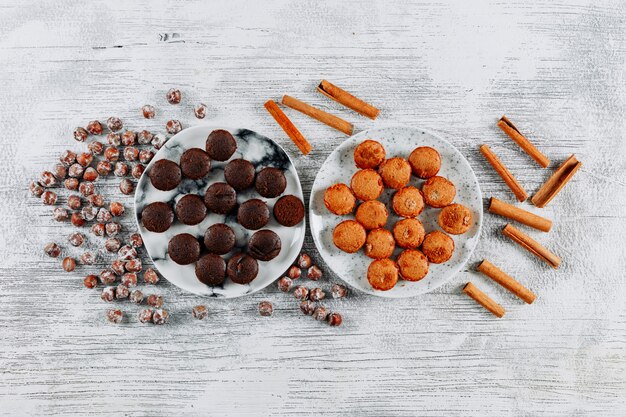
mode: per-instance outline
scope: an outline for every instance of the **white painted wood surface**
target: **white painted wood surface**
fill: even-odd
[[[186,415],[530,416],[622,416],[626,414],[626,275],[626,178],[625,103],[626,7],[622,1],[454,3],[362,1],[241,2],[109,1],[93,2],[4,0],[0,4],[1,165],[0,173],[0,415],[127,416]],[[210,105],[209,121],[234,120],[277,139],[294,156],[307,195],[319,165],[344,136],[290,110],[289,114],[315,147],[309,157],[302,157],[262,108],[263,101],[287,93],[353,121],[360,129],[389,122],[425,127],[437,131],[463,151],[478,175],[484,194],[513,201],[512,194],[478,154],[478,144],[488,143],[532,194],[551,173],[539,168],[494,126],[504,112],[553,160],[552,169],[573,152],[584,166],[543,213],[556,223],[549,235],[527,230],[563,258],[563,267],[556,272],[515,247],[498,233],[505,220],[487,214],[483,236],[473,259],[489,258],[538,293],[537,302],[529,307],[469,268],[439,290],[416,299],[390,300],[357,294],[327,304],[345,315],[344,327],[330,328],[300,314],[291,298],[273,288],[245,299],[209,302],[210,318],[199,323],[190,317],[190,307],[203,301],[164,283],[156,287],[174,316],[168,327],[137,324],[133,307],[122,305],[132,319],[119,327],[105,323],[99,293],[82,288],[83,268],[69,275],[41,251],[45,242],[64,238],[72,228],[52,222],[49,209],[28,195],[27,183],[67,148],[78,149],[70,135],[75,126],[117,114],[132,128],[161,129],[167,117],[177,117],[186,125],[197,124],[190,108],[200,100]],[[368,121],[315,93],[314,86],[324,77],[382,108],[380,121]],[[495,319],[461,293],[461,286],[470,279],[507,308],[505,319]],[[178,108],[165,104],[164,92],[173,85],[182,88],[185,100]],[[261,299],[270,299],[276,308],[273,318],[259,318],[255,307]],[[141,119],[137,109],[146,102],[156,105],[160,114],[152,122]],[[98,184],[103,194],[117,195],[114,180]],[[310,235],[305,249],[316,255]],[[123,223],[130,230],[130,216]]]

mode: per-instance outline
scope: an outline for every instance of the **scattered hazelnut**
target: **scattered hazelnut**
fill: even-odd
[[[198,305],[192,308],[192,315],[195,319],[202,320],[208,316],[208,310],[206,306],[202,305]]]
[[[136,132],[127,130],[121,136],[121,143],[125,146],[131,146],[135,144],[136,138]]]
[[[55,243],[49,243],[44,246],[44,251],[49,257],[56,258],[61,254],[61,248]]]
[[[308,299],[309,291],[307,288],[302,286],[297,286],[294,290],[293,294],[296,299],[300,300],[304,300]]]
[[[96,170],[98,174],[105,177],[109,175],[113,168],[110,162],[108,161],[99,161],[96,166]]]
[[[68,240],[71,245],[76,247],[81,246],[84,242],[85,238],[83,234],[79,232],[76,232],[69,235]]]
[[[61,155],[59,159],[61,163],[62,163],[66,166],[70,166],[74,163],[76,162],[76,153],[72,151],[68,150],[66,150]]]
[[[64,180],[64,187],[68,190],[74,191],[78,189],[79,184],[79,180],[76,178],[68,178]]]
[[[78,154],[76,158],[77,163],[81,165],[82,167],[86,167],[90,165],[92,163],[93,159],[93,155],[89,152],[85,152]]]
[[[126,195],[129,195],[133,193],[134,189],[134,184],[128,179],[123,179],[120,183],[119,188],[122,193]]]
[[[111,309],[113,310],[108,310],[106,314],[107,320],[112,323],[117,324],[121,323],[123,319],[123,313],[121,310],[117,309]]]
[[[152,319],[153,313],[152,309],[142,309],[138,314],[138,318],[141,323],[148,323],[152,322]]]
[[[312,259],[309,255],[305,253],[301,253],[299,257],[298,256],[297,264],[300,268],[305,269],[311,267],[312,263]]]
[[[143,246],[143,240],[140,234],[138,233],[133,233],[129,238],[129,243],[132,247],[137,248]]]
[[[168,322],[169,318],[169,314],[168,310],[155,309],[153,313],[152,318],[154,324],[158,325],[162,325]]]
[[[100,280],[103,284],[108,285],[113,284],[116,280],[116,276],[112,270],[108,269],[105,269],[101,271],[99,276]]]
[[[29,189],[31,193],[34,197],[41,197],[41,196],[45,190],[44,189],[38,182],[33,181],[30,185]]]
[[[144,164],[146,164],[150,162],[154,156],[154,152],[150,151],[151,150],[144,149],[139,152],[139,161]]]
[[[111,202],[109,208],[110,212],[113,216],[117,217],[121,216],[125,214],[125,209],[122,203],[118,202]]]
[[[197,119],[203,119],[206,117],[206,113],[207,109],[206,105],[202,103],[199,104],[194,107],[194,113]]]
[[[123,153],[124,159],[127,161],[136,161],[138,157],[139,151],[136,147],[132,146],[128,146],[124,148]]]
[[[139,304],[143,301],[144,297],[144,295],[140,290],[136,289],[132,291],[131,292],[129,298],[130,301],[134,303]]]
[[[82,201],[80,196],[74,194],[67,197],[67,205],[70,209],[75,210],[76,210],[80,209],[82,205]]]
[[[68,175],[73,178],[81,178],[83,174],[84,170],[84,167],[78,163],[74,163],[69,167],[68,171]]]
[[[123,177],[128,175],[129,169],[129,165],[124,162],[116,162],[114,171],[114,175],[119,177]]]
[[[110,146],[105,149],[104,153],[104,157],[107,161],[112,162],[116,162],[119,158],[119,151],[116,147]]]
[[[346,286],[339,284],[334,284],[332,285],[331,290],[332,297],[335,299],[340,298],[344,298],[347,294],[347,290]]]
[[[114,132],[118,131],[122,129],[123,125],[122,121],[119,118],[115,117],[109,117],[107,120],[106,124],[110,131]]]
[[[137,164],[132,168],[131,173],[132,177],[136,179],[140,179],[145,169],[144,165],[140,164]]]
[[[289,292],[293,284],[293,282],[291,278],[287,277],[282,277],[278,280],[277,285],[280,291],[285,292]]]
[[[67,175],[67,167],[61,163],[57,163],[59,164],[56,164],[52,171],[53,174],[56,179],[56,180],[60,181],[64,179]]]
[[[125,266],[125,261],[119,260],[114,260],[111,264],[111,269],[118,275],[122,276],[125,272],[126,271]]]
[[[85,206],[81,211],[81,213],[83,217],[86,221],[91,221],[95,218],[97,213],[97,209],[92,206]]]
[[[333,313],[328,316],[328,321],[330,326],[340,326],[342,323],[342,316],[338,313]]]
[[[86,221],[83,217],[81,212],[73,212],[71,216],[70,220],[72,224],[73,225],[77,227],[81,227],[85,225]]]
[[[53,216],[54,220],[59,221],[65,221],[69,218],[69,214],[67,210],[65,208],[61,207],[56,207],[53,211]]]
[[[88,203],[92,205],[94,207],[103,207],[104,203],[104,198],[102,195],[98,194],[93,194],[87,197],[87,199]]]
[[[287,273],[287,276],[293,280],[300,278],[302,270],[301,272],[301,270],[298,266],[294,265],[290,267]]]
[[[91,153],[95,155],[99,155],[103,153],[104,147],[103,143],[98,141],[95,141],[88,144],[88,148]]]
[[[118,235],[121,232],[122,228],[121,224],[120,224],[116,222],[110,222],[105,225],[105,229],[107,236],[113,237]]]
[[[128,287],[122,284],[118,284],[115,291],[115,295],[117,299],[123,299],[128,298],[130,293]]]
[[[81,263],[85,265],[90,265],[94,264],[95,260],[95,255],[94,255],[90,252],[83,252],[85,253],[81,254],[80,259]]]
[[[109,286],[111,287],[105,287],[102,292],[101,295],[101,299],[106,302],[112,302],[115,298],[115,287]]]
[[[137,138],[138,143],[142,145],[145,145],[150,143],[153,137],[152,133],[146,130],[142,130],[142,131],[138,133]]]
[[[315,265],[313,265],[308,269],[307,273],[307,277],[311,280],[315,281],[319,280],[322,276],[322,272],[320,268]]]
[[[92,167],[87,167],[84,171],[83,175],[83,179],[90,182],[95,181],[98,179],[99,175],[96,169]]]
[[[127,271],[132,272],[140,272],[142,269],[142,263],[140,259],[139,258],[135,258],[130,260],[126,262],[125,267]]]
[[[105,227],[104,223],[94,223],[91,228],[91,232],[96,236],[104,236],[105,234]]]
[[[90,134],[94,135],[98,135],[102,134],[103,130],[103,128],[100,122],[96,120],[89,122],[86,128],[86,129]]]
[[[313,318],[316,320],[320,321],[324,321],[328,318],[329,312],[326,308],[322,306],[319,306],[314,310],[313,314]]]
[[[84,278],[83,282],[85,287],[88,288],[92,289],[96,287],[98,285],[98,281],[96,276],[94,275],[88,275]]]
[[[105,241],[105,248],[108,252],[112,252],[112,253],[116,252],[120,249],[121,245],[121,241],[119,239],[115,238],[110,238]]]
[[[172,88],[167,92],[166,97],[167,101],[171,104],[179,104],[181,100],[182,96],[180,90]]]
[[[163,306],[163,298],[160,296],[154,294],[147,296],[147,304],[151,306],[151,307],[160,308]]]
[[[121,279],[121,283],[127,287],[135,287],[137,284],[137,275],[132,272],[128,272],[123,274]]]
[[[273,313],[273,306],[271,302],[267,301],[261,301],[258,306],[259,314],[262,316],[271,316]]]
[[[114,133],[109,133],[106,138],[108,144],[113,147],[116,147],[121,145],[121,138],[120,134]]]
[[[41,173],[38,181],[41,186],[46,187],[52,187],[52,186],[56,185],[57,181],[55,176],[52,172],[48,171],[45,171]]]
[[[48,205],[53,205],[55,204],[57,200],[57,194],[51,191],[46,191],[44,192],[43,192],[41,197],[43,204]]]
[[[145,119],[151,119],[155,117],[155,110],[154,106],[150,105],[145,105],[143,106],[142,107],[142,113]]]
[[[124,260],[129,261],[127,260],[135,259],[137,256],[137,251],[132,246],[128,245],[123,245],[118,251],[118,257],[120,260]]]
[[[94,194],[95,190],[95,187],[93,183],[88,181],[85,181],[80,183],[79,187],[79,191],[83,196],[87,197],[90,195]]]
[[[84,142],[87,138],[89,133],[85,129],[81,127],[78,127],[74,130],[73,135],[74,139],[79,142]]]
[[[143,278],[145,283],[150,284],[154,284],[158,283],[159,279],[159,277],[155,270],[152,268],[147,268],[144,273]]]
[[[305,301],[301,301],[299,307],[301,311],[303,314],[311,316],[315,310],[316,306],[316,304],[311,301],[307,300],[303,300]]]
[[[62,262],[62,266],[65,271],[68,272],[73,272],[76,267],[76,262],[74,258],[70,257],[65,257]]]
[[[159,150],[167,141],[167,139],[164,135],[160,134],[155,134],[157,135],[154,135],[152,140],[151,143],[155,149]]]
[[[325,299],[326,295],[324,291],[320,288],[314,288],[310,290],[309,295],[310,300],[315,301],[319,301]]]
[[[171,119],[173,120],[169,120],[166,124],[166,131],[170,134],[175,134],[179,133],[182,129],[182,125],[179,120]]]

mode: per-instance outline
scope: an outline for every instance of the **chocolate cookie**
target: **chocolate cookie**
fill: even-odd
[[[206,231],[204,237],[204,244],[207,250],[212,253],[222,255],[231,251],[235,245],[236,241],[236,237],[234,231],[228,225],[221,223],[210,226]]]
[[[235,159],[229,162],[228,162],[224,169],[224,175],[226,182],[230,185],[237,191],[241,191],[250,188],[254,183],[256,171],[253,164],[246,160],[242,159]]]
[[[199,281],[210,286],[220,285],[224,282],[226,275],[226,263],[222,257],[214,254],[206,254],[199,259],[195,266],[195,273]]]
[[[303,202],[297,197],[293,195],[285,195],[277,200],[273,208],[273,212],[274,216],[278,222],[280,224],[287,227],[291,227],[300,223],[303,219],[305,214]]]
[[[247,284],[256,278],[258,271],[258,261],[245,253],[237,253],[228,261],[227,268],[227,276],[234,282],[238,284]]]
[[[168,254],[173,261],[181,265],[187,265],[197,261],[200,255],[200,245],[197,239],[193,235],[186,233],[182,233],[171,238],[168,244]]]
[[[181,223],[188,225],[195,225],[203,221],[207,213],[207,209],[202,198],[200,196],[193,194],[188,194],[181,198],[177,203],[175,207],[176,216]]]
[[[281,250],[281,241],[279,236],[273,231],[265,229],[255,232],[250,239],[248,246],[248,254],[254,258],[261,261],[269,261],[277,256]]]
[[[188,178],[195,180],[201,179],[209,173],[211,166],[210,158],[206,152],[199,148],[191,148],[183,153],[180,159],[180,167],[183,175]]]
[[[251,199],[240,205],[237,215],[237,221],[245,228],[251,230],[257,230],[265,226],[269,220],[269,210],[265,202],[258,199]]]
[[[144,227],[151,232],[162,233],[168,230],[174,221],[174,212],[171,207],[171,206],[163,202],[155,202],[146,206],[141,213],[141,220]]]
[[[273,198],[278,196],[283,193],[286,187],[286,179],[282,170],[272,167],[264,168],[257,174],[255,184],[256,191],[262,196],[268,198]]]
[[[233,210],[237,206],[236,191],[229,185],[222,182],[211,184],[206,191],[204,198],[204,202],[207,208],[211,211],[218,214],[227,214]]]
[[[221,129],[212,131],[208,137],[206,143],[206,151],[211,159],[219,161],[226,161],[233,155],[237,148],[237,144],[236,141],[230,132]]]
[[[166,159],[162,159],[155,162],[150,171],[149,176],[151,182],[154,187],[160,190],[165,191],[173,190],[175,188],[179,185],[182,179],[182,173],[180,167],[174,162]]]

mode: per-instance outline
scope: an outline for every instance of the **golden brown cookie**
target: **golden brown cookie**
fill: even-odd
[[[441,228],[448,233],[457,235],[462,234],[468,231],[472,224],[472,213],[468,208],[460,204],[452,204],[443,208],[439,214],[438,218],[438,222]]]
[[[353,220],[345,220],[336,226],[333,232],[333,241],[336,247],[348,253],[355,253],[364,245],[366,238],[366,231],[359,223]]]
[[[398,221],[394,226],[393,231],[394,237],[398,246],[402,248],[407,248],[414,249],[420,246],[424,240],[425,230],[420,220],[409,218]]]
[[[398,157],[394,157],[384,161],[379,168],[379,172],[386,187],[395,189],[399,189],[407,185],[411,176],[411,168],[409,164],[405,159]]]
[[[356,220],[367,230],[369,230],[384,227],[387,221],[388,213],[386,206],[381,202],[377,200],[371,200],[361,203],[356,211]]]
[[[395,248],[395,242],[391,232],[383,228],[379,228],[370,231],[367,236],[365,247],[365,255],[374,259],[382,259],[391,257]]]
[[[396,263],[389,259],[379,259],[372,262],[368,268],[367,277],[370,284],[374,289],[384,291],[392,289],[396,284],[398,280],[398,267]]]
[[[455,245],[451,237],[440,231],[434,231],[427,234],[424,239],[422,246],[422,251],[429,261],[429,262],[438,264],[443,263],[450,259],[453,253]]]
[[[351,188],[355,196],[359,199],[363,201],[376,200],[382,193],[384,188],[381,177],[374,169],[364,169],[356,172],[351,179]]]
[[[453,183],[441,176],[435,176],[427,179],[422,188],[422,192],[425,202],[432,207],[439,208],[449,205],[453,200],[456,194],[456,189]]]
[[[344,215],[352,212],[356,203],[356,199],[348,186],[342,183],[338,183],[326,189],[324,196],[324,203],[328,210],[337,215]]]
[[[424,200],[420,191],[416,188],[412,186],[408,186],[396,191],[392,200],[392,206],[395,213],[402,217],[411,218],[416,217],[424,210]]]
[[[368,139],[359,144],[354,151],[354,160],[358,168],[365,169],[371,168],[374,169],[378,167],[386,158],[386,153],[383,145],[376,141]]]
[[[429,266],[427,258],[420,250],[406,249],[398,256],[397,261],[401,277],[408,281],[419,281],[427,275]]]
[[[418,147],[411,153],[408,160],[412,170],[413,174],[420,178],[425,179],[435,176],[438,172],[441,166],[441,157],[437,150],[430,147]]]

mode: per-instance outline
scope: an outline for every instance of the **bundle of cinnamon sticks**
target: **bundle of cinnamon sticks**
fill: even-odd
[[[538,208],[544,208],[561,190],[582,164],[572,154],[552,175],[540,188],[530,200]],[[489,205],[489,212],[502,216],[543,232],[549,232],[552,226],[552,221],[523,209],[495,198],[491,197]],[[501,233],[556,270],[560,265],[561,259],[530,236],[510,224],[506,224]],[[477,269],[508,290],[529,304],[535,300],[535,295],[516,280],[498,268],[487,260],[483,260]],[[543,168],[549,167],[550,159],[534,146],[505,115],[496,124],[525,152],[538,164]],[[518,201],[523,202],[528,198],[528,194],[522,186],[504,164],[487,145],[483,144],[479,149],[481,153],[515,195]],[[503,317],[505,309],[470,282],[462,290],[488,310],[498,317]]]

